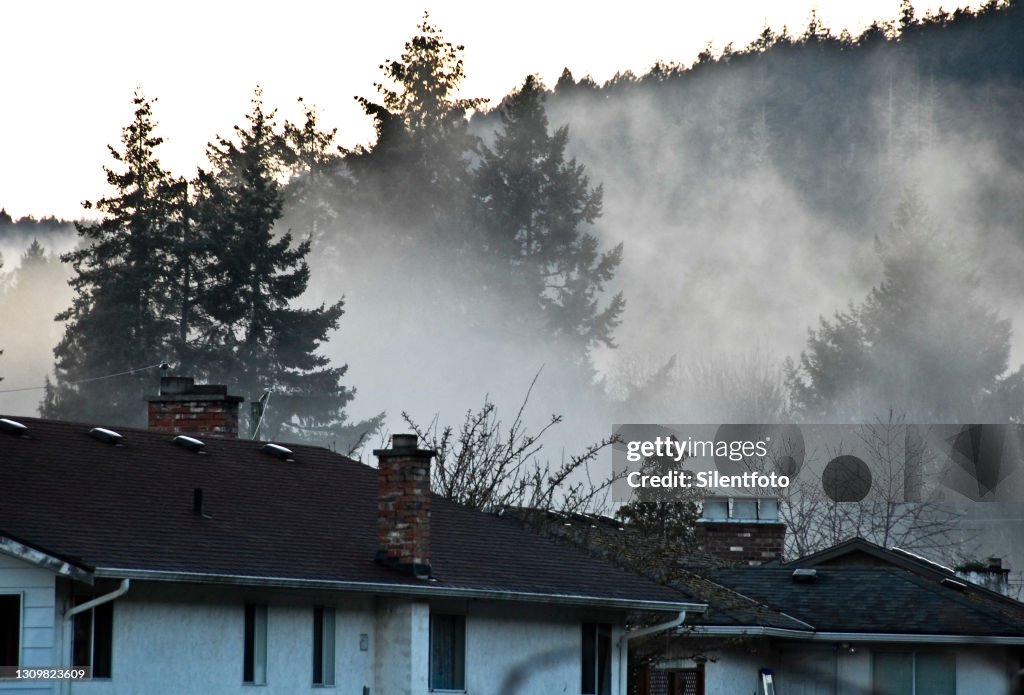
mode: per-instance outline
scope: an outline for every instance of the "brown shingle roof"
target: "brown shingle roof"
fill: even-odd
[[[103,574],[166,577],[194,574],[259,582],[285,580],[295,583],[368,583],[367,591],[387,584],[421,592],[468,591],[551,600],[570,595],[575,603],[640,604],[685,604],[689,597],[489,515],[460,507],[435,496],[432,505],[432,581],[417,580],[375,563],[377,476],[373,468],[318,447],[292,445],[294,463],[263,453],[261,442],[207,438],[202,454],[174,445],[170,434],[119,428],[123,438],[117,446],[89,437],[90,425],[17,417],[29,430],[25,437],[0,432],[0,533]],[[204,517],[193,513],[194,489],[202,488]]]

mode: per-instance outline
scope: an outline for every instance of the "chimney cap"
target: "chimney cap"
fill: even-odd
[[[378,457],[397,457],[401,456],[410,457],[436,457],[437,451],[430,449],[421,449],[417,448],[418,438],[416,434],[394,434],[391,438],[391,448],[387,449],[377,449],[373,450],[373,454]]]

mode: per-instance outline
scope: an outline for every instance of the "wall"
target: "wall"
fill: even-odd
[[[429,637],[430,611],[466,615],[466,692],[472,695],[523,695],[564,693],[578,695],[581,683],[581,622],[612,622],[612,681],[614,693],[618,682],[618,639],[623,629],[622,620],[615,615],[588,613],[569,608],[470,601],[437,601],[432,604],[418,601],[381,600],[377,612],[377,693],[384,695],[425,695],[429,692]]]
[[[55,604],[55,576],[53,572],[39,568],[0,552],[0,594],[20,594],[22,599],[21,667],[44,667],[58,665],[58,661],[55,647],[57,640],[55,629],[57,608]],[[1,688],[5,691],[12,691],[24,695],[51,694],[54,690],[53,684],[37,681],[23,683],[5,682]]]
[[[365,686],[371,695],[428,695],[430,611],[466,614],[466,691],[472,695],[530,695],[534,693],[579,695],[581,672],[581,621],[612,622],[612,689],[618,681],[617,645],[623,626],[619,615],[561,607],[469,601],[431,603],[312,591],[261,591],[229,587],[179,586],[134,581],[128,593],[114,602],[112,679],[68,683],[41,691],[51,695],[154,695],[188,693],[216,693],[220,695],[286,695],[332,691],[342,695],[363,695]],[[268,605],[267,685],[243,685],[244,604],[259,603]],[[312,686],[312,614],[314,605],[333,606],[336,611],[336,687]],[[66,630],[60,650],[63,660],[47,655],[46,664],[67,663],[71,637]],[[54,626],[53,579],[48,590],[50,627]],[[360,635],[366,635],[366,650],[360,648]]]
[[[265,695],[324,692],[324,687],[312,685],[313,605],[333,606],[336,611],[336,692],[361,695],[363,686],[373,686],[373,605],[370,597],[348,597],[324,592],[282,593],[198,587],[166,587],[133,582],[132,589],[114,604],[112,679],[73,683],[68,692],[73,695],[158,695],[162,693],[203,693]],[[243,685],[244,607],[246,602],[267,604],[267,685]],[[360,651],[360,634],[370,635],[368,651]]]
[[[1015,670],[1012,648],[980,645],[924,645],[906,644],[876,645],[854,642],[852,652],[834,643],[808,643],[776,641],[769,649],[762,640],[751,638],[733,646],[706,650],[705,672],[706,695],[753,695],[757,693],[758,672],[763,668],[773,668],[777,695],[869,695],[872,691],[872,652],[876,649],[890,651],[915,652],[933,651],[947,654],[956,659],[956,692],[962,694],[1009,695],[1009,675]],[[670,650],[660,668],[692,668],[695,662],[685,658],[673,658]],[[675,650],[680,654],[694,651],[692,643],[689,648]]]

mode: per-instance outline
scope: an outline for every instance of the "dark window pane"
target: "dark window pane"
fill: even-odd
[[[89,610],[76,614],[73,618],[73,630],[72,661],[74,666],[92,666],[92,660],[93,610]],[[80,604],[92,599],[80,598],[75,603]]]
[[[16,595],[0,595],[0,666],[18,667],[20,659],[21,607],[20,596]]]
[[[581,690],[582,695],[611,695],[611,624],[583,623],[582,629]]]
[[[596,675],[597,671],[596,660],[597,647],[596,642],[596,635],[597,625],[590,623],[583,623],[582,630],[581,691],[582,695],[596,695]]]
[[[95,607],[92,611],[93,615],[93,644],[92,665],[94,678],[111,678],[112,646],[113,616],[114,602],[109,602]]]
[[[254,679],[254,657],[255,635],[255,611],[256,607],[253,605],[245,605],[244,643],[243,674],[243,682],[248,683],[252,683]]]
[[[873,655],[873,692],[877,695],[913,695],[913,655],[908,653],[894,653],[880,652]]]
[[[313,618],[313,683],[323,685],[323,607],[315,607]]]
[[[611,626],[608,624],[599,624],[597,627],[597,661],[598,695],[611,695]]]
[[[465,617],[460,615],[432,615],[430,631],[430,661],[431,667],[430,688],[440,690],[465,690]]]
[[[917,653],[915,661],[915,692],[920,695],[955,695],[956,667],[955,655],[949,654]]]

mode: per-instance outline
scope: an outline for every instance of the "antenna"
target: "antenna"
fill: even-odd
[[[256,440],[269,402],[271,390],[267,389],[259,399],[251,403],[251,432],[252,430],[251,440]]]

